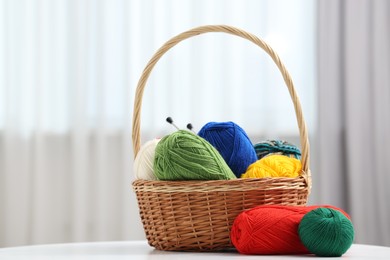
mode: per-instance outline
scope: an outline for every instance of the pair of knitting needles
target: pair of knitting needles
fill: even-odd
[[[176,123],[174,123],[172,118],[171,117],[167,117],[166,120],[169,124],[173,125],[177,130],[180,130],[177,125],[174,124]],[[191,123],[188,123],[186,127],[188,128],[186,129],[188,129],[195,134],[197,134],[193,131],[193,127]]]

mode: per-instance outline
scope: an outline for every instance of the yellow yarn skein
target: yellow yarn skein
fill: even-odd
[[[293,178],[298,177],[302,169],[301,161],[297,159],[289,157],[282,155],[278,155],[270,155],[259,160],[249,166],[246,172],[242,174],[241,178],[256,178],[277,177],[286,177]]]

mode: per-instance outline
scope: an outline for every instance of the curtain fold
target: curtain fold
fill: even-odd
[[[356,232],[356,242],[390,246],[390,226],[388,222],[390,215],[390,205],[387,200],[390,196],[388,185],[390,181],[390,167],[387,160],[390,137],[390,30],[388,25],[390,21],[390,2],[381,0],[373,1],[364,0],[354,1],[324,1],[320,0],[318,6],[318,83],[319,103],[318,152],[317,156],[319,177],[314,182],[319,192],[319,200],[323,203],[331,203],[347,209],[351,214]]]

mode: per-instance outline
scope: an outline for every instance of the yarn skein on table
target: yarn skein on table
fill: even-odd
[[[161,139],[157,146],[155,151],[154,168],[154,172],[159,180],[223,180],[236,179],[236,177],[219,153],[211,144],[199,136],[185,130],[179,130]]]
[[[278,140],[268,140],[266,141],[260,142],[255,144],[254,146],[258,159],[261,159],[266,156],[270,154],[279,154],[287,156],[298,159],[300,159],[301,155],[301,152],[298,147],[286,141]]]
[[[157,180],[157,177],[155,176],[153,168],[155,152],[156,147],[160,139],[154,139],[147,142],[142,146],[137,155],[134,161],[133,168],[135,179],[150,180]]]
[[[244,130],[236,124],[232,122],[209,122],[201,128],[198,134],[209,142],[217,149],[236,176],[239,177],[247,170],[248,166],[257,160],[257,156],[254,148],[250,140]]]
[[[278,177],[285,177],[294,178],[299,176],[302,170],[301,160],[296,159],[281,155],[275,155],[270,155],[263,158],[250,165],[245,173],[240,178],[257,178]]]
[[[354,229],[351,221],[339,211],[329,208],[318,208],[307,213],[302,219],[299,225],[298,231],[301,241],[310,252],[323,257],[338,257],[344,254],[349,249],[353,242],[354,238]]]
[[[271,205],[262,205],[243,212],[237,216],[233,223],[230,235],[232,243],[240,253],[245,254],[297,254],[307,254],[311,252],[302,243],[298,233],[298,227],[303,217],[309,212],[320,207],[331,208],[338,210],[348,218],[348,214],[341,210],[329,205],[319,206],[293,206]]]

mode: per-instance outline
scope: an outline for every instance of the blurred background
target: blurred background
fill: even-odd
[[[165,0],[0,0],[0,247],[50,243],[113,240],[134,240],[145,239],[131,183],[133,179],[132,165],[133,157],[131,135],[132,109],[136,85],[144,67],[156,50],[166,41],[177,34],[194,27],[209,24],[227,24],[241,28],[262,38],[276,50],[292,76],[301,101],[310,136],[313,183],[309,204],[331,204],[342,208],[351,214],[356,231],[356,243],[390,246],[390,190],[390,168],[388,164],[390,139],[390,2],[385,0],[307,0],[213,0]],[[191,122],[197,132],[208,121],[234,121],[244,128],[254,143],[266,139],[284,139],[299,145],[298,129],[292,104],[281,76],[269,57],[255,45],[238,37],[221,34],[205,34],[183,42],[168,52],[156,66],[147,85],[143,101],[141,121],[142,142],[170,133],[175,130],[164,121],[170,115],[181,129]]]

